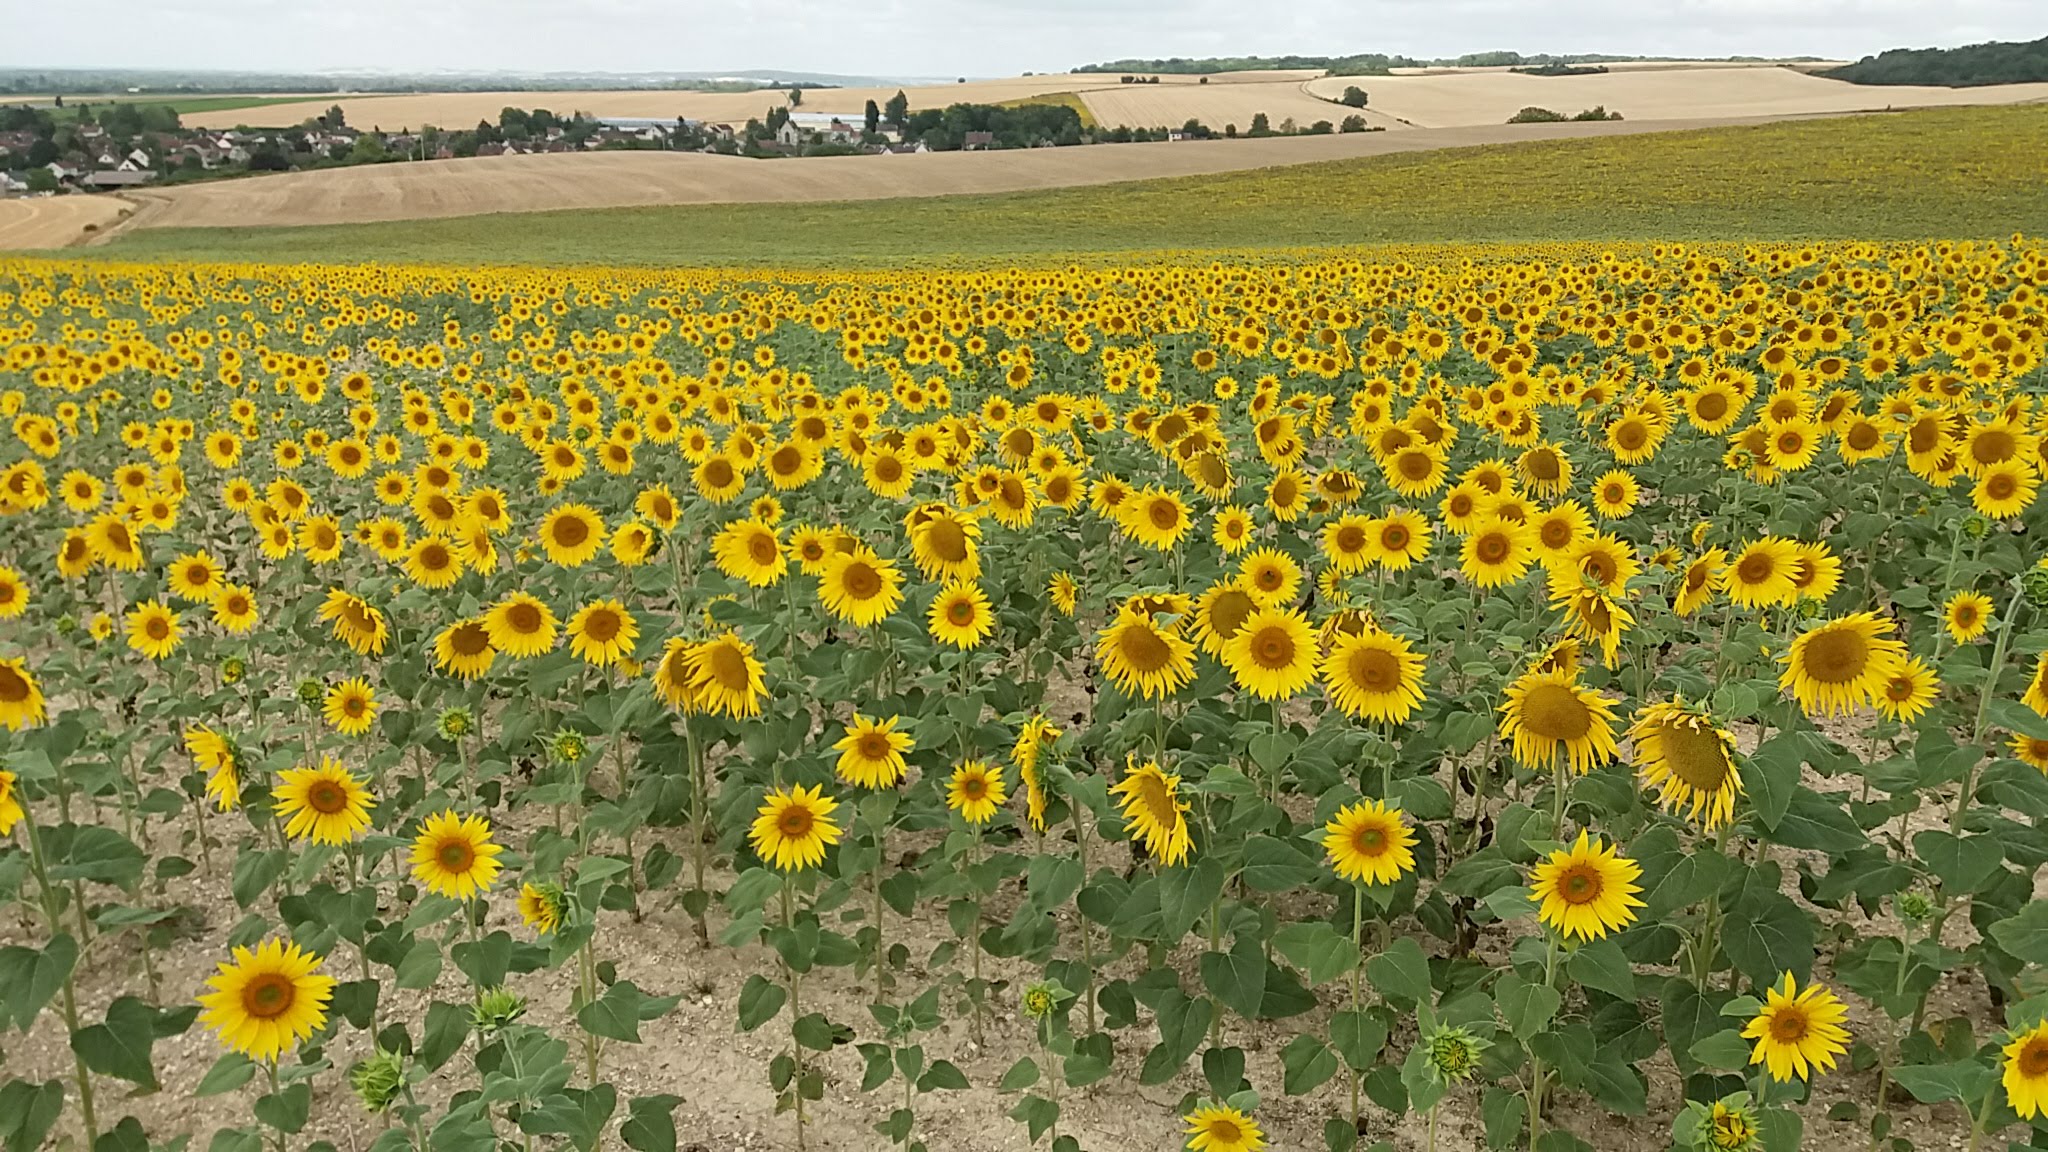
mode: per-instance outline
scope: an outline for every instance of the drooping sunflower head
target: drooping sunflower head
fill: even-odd
[[[1166,773],[1157,763],[1149,761],[1140,764],[1133,758],[1120,782],[1110,789],[1118,799],[1128,835],[1142,844],[1150,857],[1164,865],[1173,866],[1185,860],[1192,846],[1186,815],[1188,804],[1179,797],[1180,776]]]
[[[1734,759],[1736,745],[1732,734],[1716,725],[1708,713],[1674,700],[1646,706],[1638,713],[1629,733],[1635,745],[1635,758],[1645,785],[1659,790],[1659,802],[1666,810],[1696,819],[1708,830],[1720,827],[1732,817],[1734,799],[1743,790]]]

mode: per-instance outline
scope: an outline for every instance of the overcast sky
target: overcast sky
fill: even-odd
[[[1124,57],[1383,52],[1436,58],[1487,49],[1701,56],[1798,55],[1851,58],[1892,47],[1951,46],[1991,39],[2022,40],[2048,35],[2048,5],[2039,0],[1169,0],[300,0],[0,0],[0,66],[420,71],[714,71],[764,68],[877,76],[1004,76]]]

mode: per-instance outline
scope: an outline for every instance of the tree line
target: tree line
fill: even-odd
[[[1827,77],[1866,85],[1925,85],[1961,87],[2048,81],[2048,36],[2032,42],[1990,42],[1951,49],[1896,49],[1865,57],[1856,63],[1818,73]]]

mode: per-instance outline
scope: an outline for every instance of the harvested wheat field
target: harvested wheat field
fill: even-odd
[[[1620,70],[1583,76],[1543,77],[1497,70],[1477,70],[1383,77],[1327,77],[1306,82],[1301,88],[1311,96],[1334,101],[1351,84],[1367,90],[1371,110],[1420,127],[1501,124],[1523,107],[1537,106],[1568,114],[1599,105],[1637,119],[1673,119],[1821,114],[1931,106],[1998,104],[2048,100],[2048,83],[1957,88],[1856,85],[1785,67],[1716,67]]]
[[[562,113],[581,111],[597,117],[667,118],[676,116],[721,123],[741,123],[786,100],[782,92],[766,89],[748,92],[722,93],[667,90],[462,92],[389,95],[368,94],[315,98],[270,106],[195,113],[183,118],[187,126],[226,129],[242,124],[291,125],[320,114],[339,103],[351,125],[389,129],[430,125],[453,128],[496,119],[503,107],[546,108]],[[883,105],[900,89],[915,110],[960,102],[997,103],[1062,92],[1128,88],[1113,74],[1049,74],[921,86],[897,85],[806,90],[802,110],[857,118],[869,99]],[[1143,88],[1197,89],[1282,82],[1292,87],[1320,74],[1311,70],[1280,72],[1243,72],[1212,75],[1204,86],[1196,76],[1162,76],[1160,85]],[[1172,122],[1183,122],[1189,114],[1180,114]]]
[[[1017,191],[1266,168],[1364,156],[1536,139],[1623,135],[1705,126],[1707,122],[1626,121],[1512,126],[1496,125],[1418,131],[1002,151],[810,158],[790,161],[764,161],[699,153],[607,152],[457,159],[291,173],[135,193],[142,206],[131,228],[244,227],[339,224],[506,213],[677,204],[839,201]],[[1764,123],[1767,117],[1718,123]]]
[[[1200,86],[1174,85],[1125,85],[1082,92],[1081,96],[1098,122],[1108,125],[1178,126],[1193,118],[1217,130],[1233,124],[1246,131],[1257,113],[1265,113],[1275,128],[1290,118],[1302,128],[1322,119],[1334,123],[1353,113],[1364,116],[1369,125],[1391,129],[1407,128],[1400,120],[1373,109],[1355,110],[1334,102],[1344,89],[1340,86],[1325,99],[1311,93],[1308,80],[1294,80]]]
[[[112,224],[133,207],[128,201],[109,196],[68,196],[0,199],[0,250],[57,248],[71,245]]]

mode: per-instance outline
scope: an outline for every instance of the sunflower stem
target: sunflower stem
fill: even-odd
[[[1092,1035],[1097,1029],[1095,1002],[1095,968],[1092,950],[1092,935],[1087,917],[1078,915],[1076,919],[1080,928],[1083,961],[1086,974],[1084,1002],[1088,1031]],[[1082,819],[1080,804],[1069,802],[1070,817],[1074,826],[1082,884],[1086,885],[1089,877],[1086,827]]]
[[[1978,774],[1984,760],[1981,753],[1989,706],[2004,668],[2010,640],[2024,602],[2024,592],[2015,590],[1996,640],[1980,695],[1979,704],[1972,731],[1972,746],[1980,752],[1967,771],[1948,822],[1950,834],[1955,834],[1975,792]]]
[[[704,915],[709,901],[705,894],[706,852],[704,823],[706,798],[703,758],[694,727],[686,713],[682,720],[688,766],[691,777],[691,825],[693,853],[693,892],[698,898],[689,903],[694,927],[700,947],[709,947],[708,926]]]
[[[800,974],[785,962],[785,970],[789,984],[793,1061],[795,1073],[792,1083],[797,1134],[796,1146],[800,1152],[806,1147],[804,1096],[804,1048],[796,1033],[796,1025],[802,1018],[800,1002]],[[785,875],[780,892],[785,927],[794,933],[794,911],[790,891],[791,878]]]

